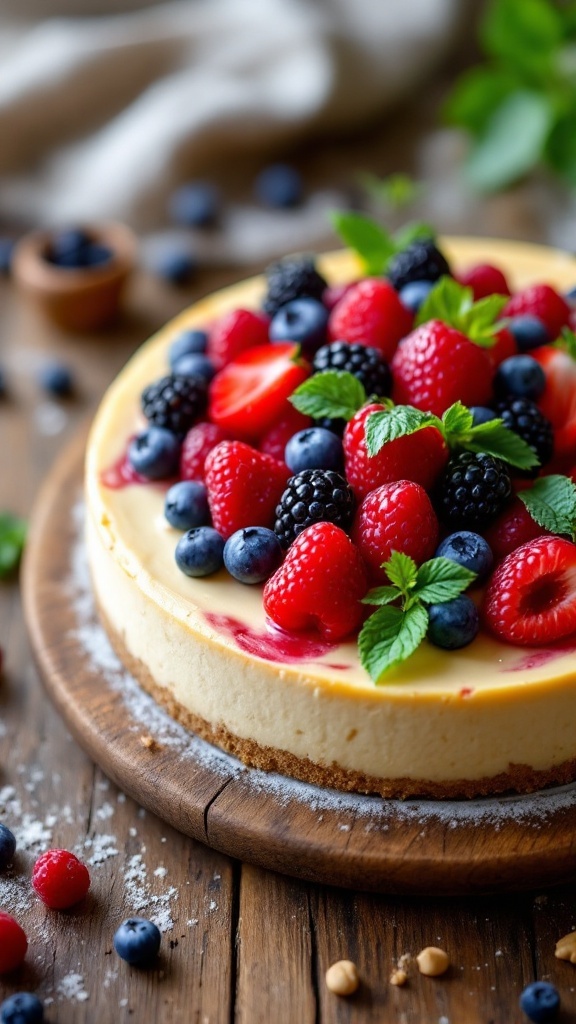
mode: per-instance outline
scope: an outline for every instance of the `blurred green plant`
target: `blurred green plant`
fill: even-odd
[[[0,512],[0,579],[10,576],[16,569],[20,560],[25,543],[27,530],[26,522],[22,519],[7,512]]]
[[[364,214],[345,211],[336,211],[331,214],[330,218],[332,226],[344,243],[356,253],[360,260],[365,273],[369,275],[378,275],[383,274],[394,255],[403,250],[418,239],[435,239],[435,231],[428,223],[412,222],[405,225],[393,234]]]
[[[445,108],[448,121],[464,128],[473,136],[473,143],[464,171],[472,185],[481,190],[492,191],[511,185],[539,165],[546,165],[576,188],[576,1],[570,0],[490,0],[480,25],[480,46],[488,61],[463,74]]]
[[[359,183],[371,198],[385,206],[394,210],[398,210],[410,205],[422,195],[423,185],[415,180],[409,175],[405,173],[396,173],[383,178],[369,172],[361,172],[358,176]]]

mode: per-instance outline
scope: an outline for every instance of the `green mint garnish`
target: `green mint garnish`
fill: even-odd
[[[552,533],[569,536],[572,540],[576,542],[576,486],[569,477],[559,475],[552,475],[536,480],[530,489],[518,492],[519,497],[536,523]]]
[[[576,333],[567,327],[564,327],[561,332],[560,337],[554,342],[554,346],[559,348],[567,353],[570,357],[576,361]]]
[[[422,194],[423,186],[408,175],[403,173],[393,174],[382,178],[370,172],[363,172],[358,175],[359,183],[371,198],[387,207],[397,210],[414,202]],[[427,237],[433,237],[434,232],[430,231]]]
[[[441,419],[432,414],[426,413],[409,406],[399,406],[383,411],[377,411],[368,416],[366,423],[366,438],[368,454],[373,458],[387,442],[411,434],[427,426],[433,425],[440,431],[450,449],[484,452],[502,460],[519,469],[529,469],[539,465],[539,461],[534,451],[518,434],[506,427],[500,417],[474,427],[472,414],[461,402],[456,402],[445,411]]]
[[[325,418],[338,418],[349,420],[366,402],[368,397],[362,384],[354,375],[346,371],[328,370],[314,374],[298,387],[289,399],[298,411],[315,419]]]
[[[393,256],[407,247],[410,243],[418,238],[433,238],[433,233],[429,226],[424,224],[409,224],[394,236],[366,215],[354,212],[334,212],[331,217],[333,227],[348,247],[354,250],[360,259],[366,275],[379,275],[383,274]]]
[[[27,528],[24,520],[9,513],[0,513],[0,578],[4,578],[10,575],[17,567],[25,544]]]
[[[490,347],[495,344],[497,332],[502,325],[497,320],[508,300],[506,296],[493,295],[474,302],[472,289],[461,285],[451,277],[445,276],[434,287],[424,301],[416,317],[417,326],[434,319],[439,320],[458,330],[481,347]]]
[[[373,589],[363,598],[363,603],[380,606],[366,621],[358,638],[361,663],[376,684],[387,670],[410,657],[426,636],[429,618],[427,605],[447,602],[459,596],[476,579],[476,574],[452,561],[442,557],[433,558],[419,567],[409,556],[395,551],[382,567],[391,584]]]

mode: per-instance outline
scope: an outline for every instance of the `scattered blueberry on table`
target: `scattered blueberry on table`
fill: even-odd
[[[8,237],[0,236],[0,274],[7,276],[9,276],[11,270],[12,258],[15,246],[15,240]]]
[[[16,841],[15,837],[9,828],[0,822],[0,870],[7,868],[12,861],[16,850]]]
[[[557,989],[549,982],[537,981],[530,984],[524,989],[520,997],[520,1007],[533,1024],[549,1024],[557,1019],[560,1006],[560,998]]]
[[[2,1002],[0,1006],[0,1024],[43,1024],[44,1019],[44,1010],[43,1005],[36,995],[28,992],[20,992],[12,995]]]
[[[132,966],[144,967],[152,964],[157,956],[161,941],[161,934],[157,926],[152,922],[146,919],[138,917],[131,917],[124,921],[117,930],[113,940],[114,948],[119,956]]]
[[[195,256],[188,246],[174,244],[160,247],[149,257],[149,268],[153,274],[170,283],[178,285],[188,283],[197,271],[198,264]]]
[[[38,381],[41,388],[48,394],[54,397],[60,398],[64,398],[68,397],[72,394],[74,387],[73,375],[69,367],[61,363],[52,362],[46,364],[40,368],[38,375]]]
[[[303,197],[303,184],[301,175],[295,167],[284,163],[276,163],[262,169],[255,179],[254,190],[256,198],[266,206],[279,209],[292,208],[300,204]]]
[[[218,218],[220,210],[220,195],[216,186],[209,182],[203,181],[195,181],[184,184],[173,193],[169,202],[169,212],[172,219],[175,223],[188,227],[203,228],[213,226]]]

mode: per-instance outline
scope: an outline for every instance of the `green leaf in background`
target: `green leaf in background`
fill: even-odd
[[[546,144],[546,154],[549,162],[555,171],[565,179],[570,186],[576,187],[576,87],[575,85],[573,104],[566,114],[560,115],[552,129]]]
[[[366,274],[371,275],[382,274],[387,261],[396,250],[395,244],[390,234],[368,217],[359,213],[351,212],[334,212],[331,216],[331,221],[334,228],[346,244],[356,252],[361,260]]]
[[[576,333],[567,327],[563,327],[560,336],[553,344],[567,353],[570,357],[576,361]]]
[[[4,513],[0,513],[0,578],[4,578],[10,575],[17,567],[25,544],[27,528],[25,520],[4,511]]]
[[[421,194],[423,186],[405,173],[394,174],[381,178],[371,172],[362,172],[358,177],[359,182],[369,196],[393,209],[400,209],[414,202]]]
[[[399,252],[404,250],[415,241],[423,239],[429,239],[433,241],[436,239],[436,231],[431,225],[425,222],[409,222],[395,232],[394,236],[396,251]]]
[[[428,625],[428,613],[422,605],[416,605],[406,611],[392,606],[379,608],[365,623],[360,633],[358,640],[361,663],[376,684],[385,671],[409,657],[417,648],[425,637]]]
[[[554,116],[550,100],[542,93],[525,90],[519,90],[507,96],[488,121],[485,132],[472,151],[466,163],[466,174],[472,185],[482,191],[493,191],[509,185],[527,172],[537,163],[553,124]]]
[[[443,603],[454,599],[469,587],[476,577],[476,573],[444,557],[436,557],[419,566],[414,593],[419,599],[429,604]]]
[[[553,533],[570,536],[572,540],[576,540],[576,485],[567,477],[560,475],[552,475],[536,480],[531,489],[518,492],[518,496],[523,502],[531,516],[539,525]]]
[[[327,417],[349,420],[368,400],[364,387],[356,377],[347,371],[328,370],[313,375],[298,387],[289,400],[297,410],[316,419]]]
[[[448,122],[468,129],[478,136],[484,132],[491,117],[509,93],[518,88],[521,83],[507,71],[496,70],[492,67],[476,67],[465,73],[456,85],[444,108],[444,115]]]
[[[481,27],[481,39],[488,54],[503,61],[511,68],[515,68],[529,79],[550,72],[552,65],[552,55],[563,39],[563,25],[559,12],[549,0],[493,0],[488,5]]]

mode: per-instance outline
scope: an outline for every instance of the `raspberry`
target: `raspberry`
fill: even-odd
[[[502,509],[511,493],[511,482],[507,467],[502,461],[484,453],[463,452],[451,458],[440,486],[439,503],[439,514],[442,521],[454,528],[480,529],[490,523]]]
[[[270,456],[260,452],[240,441],[223,441],[210,452],[205,462],[205,481],[208,493],[208,499],[214,527],[226,539],[238,529],[251,526],[272,526],[275,508],[283,492],[290,474],[286,466]]]
[[[493,552],[495,559],[500,560],[525,543],[543,535],[548,535],[547,531],[537,524],[520,498],[514,497],[511,501],[484,532],[485,538]]]
[[[268,334],[269,322],[267,318],[259,313],[243,309],[235,309],[218,318],[210,329],[207,346],[207,355],[218,370],[249,348],[268,343]]]
[[[398,438],[385,444],[378,454],[373,457],[368,456],[365,437],[366,421],[373,412],[384,411],[384,406],[377,404],[372,404],[362,408],[352,418],[346,427],[343,438],[346,476],[357,497],[362,499],[371,491],[384,484],[403,479],[412,480],[428,490],[432,488],[448,461],[449,453],[445,441],[435,426],[426,427],[413,434]]]
[[[84,898],[90,886],[90,877],[86,866],[71,852],[60,849],[48,850],[38,858],[34,865],[32,876],[32,885],[35,891],[45,905],[52,909],[65,909],[74,905]]]
[[[404,250],[393,257],[388,268],[387,276],[394,288],[399,291],[408,284],[414,281],[438,281],[442,276],[451,275],[451,270],[446,259],[436,246],[432,238],[415,240]]]
[[[317,351],[313,361],[313,372],[321,372],[327,370],[347,371],[361,382],[368,396],[373,395],[381,397],[389,396],[391,390],[392,378],[388,365],[383,359],[379,350],[370,346],[359,344],[351,344],[341,341],[336,341],[322,347]]]
[[[508,328],[501,328],[495,335],[496,340],[494,346],[485,349],[486,355],[493,369],[496,369],[505,359],[518,354],[518,346],[514,336]]]
[[[554,435],[551,423],[542,413],[534,402],[526,398],[513,398],[496,403],[495,409],[505,426],[520,436],[535,451],[540,463],[540,467],[524,471],[514,470],[515,476],[527,476],[534,477],[538,475],[539,468],[546,465],[552,458],[554,450]]]
[[[345,530],[349,528],[353,516],[355,504],[352,490],[342,475],[334,470],[316,469],[306,469],[291,477],[276,509],[276,521],[273,527],[283,548],[287,548],[300,533],[315,522],[330,522]]]
[[[290,549],[283,564],[264,586],[264,607],[267,615],[281,628],[289,630],[305,630],[315,627],[329,641],[339,641],[354,631],[361,623],[364,613],[361,601],[368,587],[366,568],[358,551],[344,532],[333,523],[319,522],[308,527],[296,539]]]
[[[311,257],[305,256],[298,257],[288,257],[273,264],[266,269],[267,287],[267,293],[263,303],[263,308],[268,317],[272,318],[281,307],[294,299],[304,296],[314,298],[321,301],[327,284],[324,278],[319,274]]]
[[[386,361],[390,360],[400,339],[404,337],[411,328],[413,320],[412,314],[402,303],[393,287],[385,280],[378,278],[367,278],[360,281],[348,290],[331,312],[328,327],[329,337],[333,340],[344,340],[351,344],[356,343],[377,348]]]
[[[535,284],[515,294],[506,305],[502,313],[502,317],[511,317],[527,315],[538,317],[546,326],[551,340],[555,340],[560,334],[563,327],[569,325],[570,317],[570,307],[563,297],[554,289],[550,286],[545,284]]]
[[[439,530],[437,518],[426,491],[418,483],[403,479],[379,487],[367,495],[357,513],[352,532],[353,539],[368,565],[375,580],[384,582],[386,578],[381,566],[390,558],[392,551],[399,551],[409,555],[419,565],[433,556],[438,542]]]
[[[511,292],[505,276],[500,269],[488,264],[478,264],[457,275],[457,280],[464,286],[472,288],[474,301],[496,294],[510,296]]]
[[[291,405],[288,405],[286,411],[269,429],[262,437],[259,444],[259,450],[283,462],[286,445],[292,436],[298,432],[307,428],[313,424],[311,418],[302,414]]]
[[[0,911],[0,975],[16,969],[23,962],[28,946],[28,940],[23,930],[17,921],[7,913]]]
[[[460,332],[436,319],[424,324],[406,337],[398,347],[391,363],[394,382],[393,397],[396,404],[409,404],[439,416],[458,399],[467,406],[487,405],[491,396],[492,370],[486,352]]]
[[[519,645],[550,644],[571,635],[576,631],[576,544],[559,537],[540,537],[525,544],[508,555],[492,576],[485,593],[484,612],[486,623],[495,635],[506,642]]]
[[[228,439],[228,435],[223,429],[216,425],[208,422],[201,422],[192,427],[186,435],[182,444],[180,456],[180,476],[182,480],[198,480],[203,481],[205,477],[205,460],[211,450],[222,441]]]
[[[170,430],[174,434],[181,436],[185,434],[206,408],[207,400],[206,383],[198,378],[170,374],[150,384],[142,393],[141,402],[144,415],[153,425]]]

